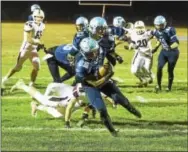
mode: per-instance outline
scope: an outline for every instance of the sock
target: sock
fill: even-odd
[[[2,83],[1,85],[3,86],[8,79],[6,75],[4,78],[3,76]]]

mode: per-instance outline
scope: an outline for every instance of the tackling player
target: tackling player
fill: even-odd
[[[31,73],[31,80],[30,85],[33,85],[36,79],[38,72],[40,68],[40,61],[36,48],[39,46],[37,45],[42,45],[42,43],[40,39],[42,36],[43,32],[45,28],[45,24],[43,22],[44,16],[45,16],[43,11],[39,9],[36,9],[33,13],[33,15],[34,21],[27,21],[24,26],[24,37],[22,45],[18,56],[16,65],[14,66],[2,80],[2,88],[4,88],[4,85],[7,80],[17,72],[19,72],[22,68],[24,62],[28,59],[30,60],[33,66],[33,69]]]
[[[168,26],[167,27],[167,23],[165,17],[161,16],[157,16],[154,20],[155,30],[152,31],[152,35],[155,36],[158,41],[158,43],[155,48],[153,52],[157,51],[158,47],[161,45],[162,45],[162,49],[158,57],[157,76],[157,85],[155,88],[156,92],[160,91],[161,89],[162,74],[162,70],[165,64],[168,63],[168,85],[166,89],[166,91],[171,91],[174,78],[174,69],[177,61],[179,57],[179,51],[178,47],[179,45],[179,41],[176,35],[176,31],[174,27]]]

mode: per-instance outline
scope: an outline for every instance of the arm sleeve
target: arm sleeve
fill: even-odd
[[[170,39],[171,43],[177,42],[178,44],[179,42],[179,41],[176,35],[176,31],[175,28],[171,27],[170,32]]]

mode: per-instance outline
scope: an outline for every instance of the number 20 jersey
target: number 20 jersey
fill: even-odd
[[[135,51],[139,51],[139,52],[144,54],[147,55],[151,55],[152,45],[151,46],[151,41],[147,41],[150,39],[151,35],[149,31],[145,31],[143,34],[139,35],[135,32],[137,31],[132,30],[134,31],[131,31],[130,35],[131,39],[131,41],[137,45],[135,46],[139,46],[137,50]]]

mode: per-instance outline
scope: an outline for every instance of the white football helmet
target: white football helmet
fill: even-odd
[[[90,37],[86,37],[88,38],[84,38],[80,43],[80,52],[85,59],[88,60],[92,60],[96,59],[96,58],[98,54],[99,46],[97,41]]]
[[[145,25],[143,21],[136,21],[134,25],[134,28],[137,34],[139,35],[143,34],[146,30],[145,29]]]
[[[33,15],[32,13],[33,19],[36,23],[40,23],[44,20],[45,16],[43,11],[40,9],[36,9],[35,11],[34,9]]]
[[[121,28],[125,26],[126,23],[123,17],[119,16],[118,16],[114,18],[113,21],[113,25],[116,27],[121,27]]]
[[[37,4],[33,4],[31,7],[31,12],[34,12],[34,10],[39,9],[41,9],[39,5]]]
[[[76,24],[75,22],[77,31],[80,31],[78,32],[82,31],[87,30],[88,26],[88,19],[84,17],[80,17],[76,19]]]
[[[101,17],[95,17],[91,19],[89,25],[89,32],[94,35],[102,36],[106,31],[108,26],[107,27],[107,23],[105,19]]]

